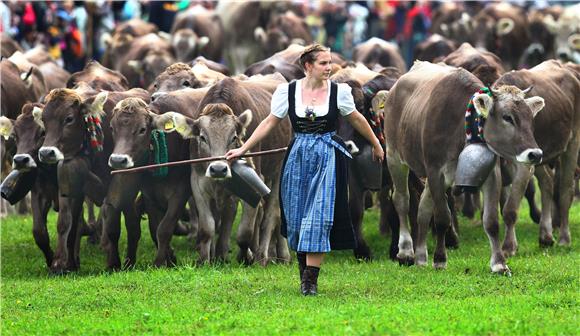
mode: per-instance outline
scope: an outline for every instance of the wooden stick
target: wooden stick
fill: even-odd
[[[211,157],[194,159],[179,161],[170,162],[137,167],[133,168],[125,169],[112,170],[111,174],[127,173],[136,172],[152,169],[163,167],[167,167],[180,165],[201,163],[206,162],[220,160],[224,160],[226,156],[218,156],[216,157]],[[262,151],[249,153],[240,156],[240,158],[246,157],[250,157],[268,155],[280,153],[286,151],[287,147],[275,149]]]

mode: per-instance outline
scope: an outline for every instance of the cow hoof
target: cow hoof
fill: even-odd
[[[400,266],[410,266],[414,265],[414,259],[412,256],[408,256],[404,257],[397,256],[397,260],[398,260]]]
[[[446,269],[447,263],[444,261],[435,262],[434,260],[433,265],[434,269],[437,270],[442,270]]]
[[[415,265],[419,267],[423,267],[427,266],[427,260],[422,258],[417,258],[415,261]]]
[[[372,261],[372,255],[370,254],[364,254],[356,253],[355,251],[354,255],[355,259],[361,261],[369,262]]]
[[[504,275],[510,277],[512,275],[510,270],[508,266],[504,264],[496,264],[491,267],[491,269],[492,273],[500,275]]]
[[[516,253],[518,248],[517,244],[509,243],[504,243],[504,245],[502,247],[502,251],[505,257],[510,257],[515,256]]]
[[[51,266],[50,269],[50,274],[53,275],[57,276],[64,275],[70,273],[70,271],[65,264],[60,262],[57,260],[55,260]]]
[[[565,237],[561,236],[559,239],[558,244],[560,246],[570,246],[571,242],[570,238],[569,237]]]
[[[540,249],[541,248],[548,248],[553,246],[554,244],[554,240],[552,236],[547,236],[549,237],[540,237],[539,242]]]

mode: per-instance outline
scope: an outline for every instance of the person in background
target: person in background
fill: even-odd
[[[332,249],[354,249],[356,244],[348,206],[348,159],[351,157],[343,141],[335,134],[339,117],[347,121],[372,144],[373,159],[382,161],[384,157],[383,149],[366,120],[356,109],[350,87],[346,84],[337,84],[330,81],[331,65],[331,56],[330,49],[318,44],[313,44],[305,49],[299,60],[306,76],[300,80],[279,85],[272,98],[270,115],[262,121],[246,142],[239,148],[228,151],[225,156],[230,161],[238,158],[267,136],[284,118],[289,117],[294,131],[294,138],[288,147],[280,183],[280,200],[282,224],[281,232],[288,240],[289,247],[297,253],[301,282],[301,294],[306,295],[316,295],[318,290],[318,276],[325,254]]]

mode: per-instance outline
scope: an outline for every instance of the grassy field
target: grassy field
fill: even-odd
[[[489,268],[489,245],[482,227],[475,222],[462,218],[460,227],[461,245],[458,250],[450,251],[447,271],[436,271],[432,268],[402,267],[388,260],[388,238],[380,235],[377,227],[378,215],[375,209],[366,213],[365,232],[376,257],[372,263],[355,262],[350,252],[332,252],[320,273],[318,297],[302,297],[299,293],[299,282],[296,264],[245,267],[233,262],[226,265],[194,267],[195,255],[189,240],[176,236],[172,242],[177,254],[179,267],[171,269],[154,269],[149,266],[154,258],[154,249],[144,220],[139,252],[139,261],[135,270],[112,273],[104,273],[105,257],[100,249],[83,241],[81,248],[81,269],[78,273],[60,277],[48,276],[41,253],[32,239],[32,217],[10,217],[1,220],[1,335],[8,335],[184,335],[226,334],[245,335],[301,334],[306,335],[445,335],[449,334],[506,335],[579,335],[580,261],[578,250],[578,233],[580,229],[580,205],[575,204],[570,217],[573,246],[544,249],[538,247],[538,227],[527,217],[527,210],[523,205],[518,230],[520,247],[517,255],[508,261],[513,277],[491,275]],[[56,216],[52,214],[49,220],[53,249]],[[236,252],[236,245],[232,244],[232,257]],[[430,242],[431,258],[433,238]]]

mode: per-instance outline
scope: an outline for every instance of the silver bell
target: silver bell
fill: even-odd
[[[264,196],[268,195],[271,191],[268,187],[262,180],[253,168],[247,164],[246,160],[237,160],[231,163],[232,178],[225,181],[225,187],[235,195],[239,197],[254,208],[259,204],[260,199]]]
[[[486,144],[482,143],[475,143],[471,144],[468,144],[459,155],[455,178],[455,194],[459,194],[463,192],[476,192],[479,187],[481,187],[495,166],[496,160],[496,155],[490,150]]]

